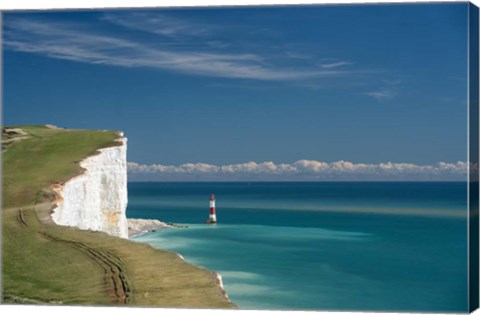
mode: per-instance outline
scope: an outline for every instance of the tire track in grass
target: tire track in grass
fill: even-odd
[[[123,264],[119,258],[111,253],[95,248],[85,243],[78,241],[62,239],[62,238],[55,236],[44,231],[38,232],[45,238],[52,241],[65,243],[84,252],[98,264],[105,271],[105,281],[107,285],[110,282],[111,293],[115,303],[122,304],[126,304],[131,300],[132,294]]]
[[[64,243],[83,252],[90,258],[96,262],[104,271],[105,276],[104,281],[106,285],[110,287],[109,291],[115,303],[122,304],[126,304],[131,300],[132,296],[131,288],[125,272],[124,264],[119,257],[107,251],[101,250],[83,242],[72,240],[63,239],[57,236],[55,236],[45,231],[37,231],[42,237],[51,241]],[[17,220],[23,227],[30,228],[25,217],[25,213],[23,209],[18,210]]]
[[[28,227],[27,223],[26,222],[23,209],[19,209],[19,213],[18,218],[19,221],[23,226]]]

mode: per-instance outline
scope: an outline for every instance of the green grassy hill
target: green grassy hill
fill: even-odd
[[[53,208],[52,202],[55,196],[49,187],[54,184],[60,184],[82,172],[79,162],[100,148],[113,146],[118,135],[111,131],[70,130],[50,128],[43,126],[17,126],[28,134],[15,142],[14,136],[4,135],[1,140],[7,140],[3,149],[2,242],[2,282],[4,303],[44,303],[67,304],[123,305],[199,308],[231,308],[236,306],[224,297],[221,289],[217,286],[213,273],[182,261],[175,253],[154,249],[150,246],[110,236],[104,233],[87,231],[55,225],[50,218],[50,213]]]

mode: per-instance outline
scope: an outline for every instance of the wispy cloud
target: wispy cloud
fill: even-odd
[[[328,69],[340,67],[350,65],[353,63],[345,61],[340,61],[338,62],[326,63],[321,65],[322,68],[324,68]]]
[[[380,102],[393,99],[397,94],[397,92],[393,90],[383,89],[382,90],[374,91],[365,93],[365,94],[374,98],[378,101],[380,101]]]
[[[252,161],[246,163],[223,165],[217,165],[202,163],[188,163],[176,166],[172,165],[153,164],[149,165],[139,164],[132,162],[128,162],[128,169],[130,174],[141,178],[147,176],[152,179],[175,179],[236,180],[242,179],[249,180],[378,180],[462,180],[466,179],[469,164],[461,161],[454,163],[439,162],[433,165],[419,165],[411,163],[393,163],[389,162],[376,164],[360,163],[354,163],[342,160],[328,163],[314,160],[300,160],[293,163],[276,163],[269,161],[258,163]]]
[[[211,34],[211,26],[204,24],[184,21],[167,16],[164,14],[155,13],[155,14],[144,12],[138,12],[118,13],[112,14],[105,14],[102,19],[109,22],[126,28],[144,31],[146,32],[175,38],[189,36],[203,36]]]
[[[382,87],[374,91],[372,91],[364,93],[364,94],[374,98],[375,99],[380,102],[388,101],[393,99],[398,96],[400,89],[401,91],[401,81],[398,79],[384,79],[380,82],[382,82]]]
[[[118,34],[105,33],[98,31],[87,30],[84,25],[78,24],[9,17],[5,24],[5,35],[4,44],[7,49],[44,55],[53,58],[96,64],[100,64],[125,67],[148,67],[198,75],[229,78],[274,81],[303,80],[314,78],[326,78],[347,75],[349,71],[306,67],[290,67],[272,64],[266,61],[267,57],[254,53],[218,53],[205,51],[172,49],[167,46],[160,45],[133,37],[126,38]],[[133,24],[127,20],[108,16],[109,20],[132,28],[136,26],[141,29],[147,29],[153,33],[172,36],[180,34],[196,32],[189,25],[161,16],[156,19],[151,18],[139,24]],[[199,28],[197,34],[207,32]]]

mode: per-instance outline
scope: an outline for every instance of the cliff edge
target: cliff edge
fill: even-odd
[[[126,160],[127,140],[120,132],[117,146],[99,149],[97,154],[89,157],[80,162],[80,166],[84,169],[83,173],[71,179],[62,185],[55,185],[51,187],[58,195],[57,204],[52,213],[52,218],[55,223],[60,225],[77,227],[84,230],[101,231],[113,236],[128,238],[128,225],[126,216],[127,198],[127,164]]]

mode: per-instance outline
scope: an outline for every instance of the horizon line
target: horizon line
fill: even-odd
[[[468,184],[469,182],[468,178],[466,178],[465,181],[459,180],[127,180],[128,183],[464,183]]]

